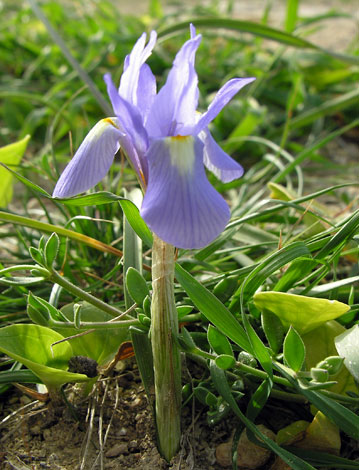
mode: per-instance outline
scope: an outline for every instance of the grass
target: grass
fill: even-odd
[[[151,1],[150,14],[139,17],[121,15],[109,1],[88,4],[84,11],[83,2],[37,4],[31,0],[32,9],[27,2],[3,6],[0,55],[3,71],[0,84],[1,112],[0,145],[6,145],[31,135],[23,161],[16,169],[23,181],[16,183],[13,202],[0,213],[0,269],[4,267],[0,297],[0,325],[28,322],[27,307],[29,291],[57,309],[79,299],[70,291],[35,274],[35,282],[28,266],[34,264],[32,247],[45,246],[40,236],[56,231],[61,238],[55,267],[69,282],[124,311],[131,302],[124,283],[128,266],[144,267],[143,276],[149,288],[150,240],[136,213],[125,213],[143,239],[144,254],[116,198],[101,205],[64,205],[47,197],[35,184],[51,193],[59,174],[93,124],[107,115],[108,104],[102,75],[110,71],[116,83],[121,75],[123,60],[142,31],[159,30],[160,42],[148,62],[162,85],[175,53],[188,35],[188,21],[192,21],[204,36],[196,61],[200,87],[200,108],[206,109],[215,91],[231,76],[254,76],[258,79],[229,104],[212,125],[212,133],[225,150],[242,163],[246,171],[243,178],[224,185],[209,174],[210,181],[225,195],[232,208],[232,220],[222,235],[209,246],[195,252],[179,251],[176,290],[177,306],[190,305],[181,321],[186,325],[178,340],[185,351],[207,370],[208,379],[204,394],[203,384],[194,382],[191,393],[208,408],[208,415],[219,419],[222,400],[259,438],[263,438],[253,423],[258,413],[265,412],[268,397],[281,393],[311,402],[350,436],[356,438],[358,398],[353,389],[336,392],[323,382],[314,388],[308,375],[313,366],[308,353],[313,350],[313,341],[301,333],[306,363],[296,371],[291,356],[291,344],[302,344],[288,335],[283,370],[283,330],[276,344],[274,334],[280,323],[273,312],[262,311],[256,306],[255,292],[280,291],[316,299],[321,297],[346,303],[351,308],[338,319],[338,332],[358,324],[359,298],[356,289],[358,279],[358,110],[359,46],[357,38],[341,53],[314,46],[309,33],[326,21],[326,15],[300,18],[300,1],[288,1],[283,29],[268,26],[268,11],[264,11],[262,24],[231,18],[231,1],[224,17],[219,19],[216,1],[209,8],[195,7],[164,13],[159,1]],[[120,157],[98,189],[121,195],[137,186],[135,175]],[[340,461],[308,452],[306,463],[269,441],[267,445],[285,459],[292,459],[292,468],[312,468],[323,463],[334,468],[356,468],[353,460]],[[241,368],[246,367],[248,382],[246,405],[236,406],[234,383],[242,377]],[[138,305],[138,327],[143,331],[149,330],[145,306]],[[225,372],[219,356],[233,356],[232,366]],[[249,367],[237,355],[245,348],[253,361]],[[23,265],[26,277],[16,279],[17,267]],[[340,19],[340,6],[328,16]],[[8,361],[0,369],[8,374]],[[253,393],[260,378],[262,385]],[[329,334],[323,341],[333,341]]]

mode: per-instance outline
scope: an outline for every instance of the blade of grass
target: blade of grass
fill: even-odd
[[[63,54],[73,68],[78,74],[82,80],[86,83],[89,89],[101,108],[106,116],[110,116],[113,114],[113,110],[104,98],[94,82],[80,64],[73,56],[63,40],[55,30],[50,23],[42,11],[37,4],[35,0],[29,0],[32,9],[36,15],[46,28],[49,34],[57,45],[59,46]]]
[[[239,32],[245,32],[291,46],[299,48],[305,48],[319,51],[325,53],[342,61],[349,63],[358,64],[359,62],[359,58],[358,57],[335,53],[335,52],[326,50],[304,39],[283,31],[261,24],[248,21],[230,19],[226,18],[193,18],[185,22],[180,22],[159,31],[159,37],[162,38],[177,33],[188,30],[188,24],[192,23],[197,27],[233,30]]]

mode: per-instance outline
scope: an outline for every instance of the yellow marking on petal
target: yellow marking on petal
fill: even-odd
[[[192,136],[186,136],[178,135],[176,136],[169,137],[172,139],[177,140],[185,140],[189,138],[190,137]]]
[[[194,169],[195,157],[194,144],[195,142],[193,136],[184,136],[179,135],[166,138],[166,143],[168,147],[171,161],[171,164],[176,167],[181,175],[186,175],[190,176]]]
[[[103,121],[103,122],[111,124],[112,126],[118,129],[120,128],[116,125],[116,124],[112,118],[105,118],[103,119],[99,122]]]

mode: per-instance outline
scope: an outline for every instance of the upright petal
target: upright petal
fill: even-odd
[[[177,54],[167,78],[165,85],[161,88],[152,105],[146,127],[150,135],[156,137],[160,137],[182,135],[186,135],[190,134],[196,121],[195,114],[198,102],[198,79],[194,64],[195,60],[195,55],[201,40],[201,36],[197,35],[185,43]]]
[[[126,137],[125,141],[121,145],[123,146],[135,169],[140,176],[146,173],[147,163],[145,157],[148,145],[148,139],[146,130],[144,126],[142,117],[137,108],[120,96],[109,74],[105,74],[104,79],[107,85],[107,89],[114,111]]]
[[[58,181],[53,192],[53,196],[61,198],[74,196],[89,189],[97,184],[107,173],[120,146],[119,141],[123,135],[118,126],[119,124],[117,118],[106,118],[98,122],[87,135],[72,159],[63,172]]]
[[[157,36],[156,32],[152,30],[148,44],[145,47],[146,39],[146,33],[143,33],[136,43],[132,50],[131,54],[126,57],[125,62],[124,71],[121,77],[120,84],[118,92],[125,100],[135,106],[139,105],[138,97],[139,79],[142,66],[151,54],[156,42]]]
[[[200,131],[207,127],[210,122],[216,117],[223,108],[241,88],[255,80],[255,78],[236,78],[228,81],[217,93],[214,99],[208,108],[206,112],[202,114],[196,125],[194,130],[193,135],[198,135]]]
[[[143,64],[141,68],[138,81],[137,96],[137,103],[140,103],[139,107],[141,112],[144,124],[146,123],[148,115],[155,98],[156,94],[156,80],[150,68],[147,64]]]
[[[168,243],[181,248],[191,249],[204,247],[217,237],[224,229],[230,217],[229,207],[223,198],[211,185],[208,181],[203,167],[203,143],[196,137],[188,136],[186,137],[171,137],[153,141],[148,151],[149,173],[149,180],[141,210],[141,214],[151,230]]]
[[[219,179],[225,183],[229,182],[241,177],[243,175],[244,171],[241,165],[234,160],[225,152],[221,148],[214,140],[208,128],[206,128],[198,135],[204,144],[204,165]]]

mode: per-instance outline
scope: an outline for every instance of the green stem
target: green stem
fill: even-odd
[[[125,314],[116,308],[108,304],[86,292],[80,288],[76,286],[62,276],[55,270],[51,269],[50,274],[49,280],[61,286],[69,292],[80,299],[84,300],[98,308],[110,314],[110,315],[118,317],[123,315],[123,318],[129,320],[133,320],[133,317]]]
[[[155,405],[156,421],[159,449],[164,458],[169,462],[179,449],[181,433],[180,428],[181,394],[181,372],[180,351],[175,339],[178,333],[178,325],[177,312],[174,301],[174,248],[161,240],[155,235],[152,252],[152,280],[153,294],[151,308],[151,337],[154,367],[155,387]]]

